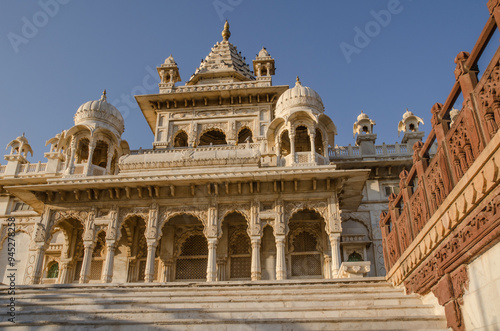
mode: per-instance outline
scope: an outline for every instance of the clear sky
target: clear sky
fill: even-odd
[[[44,161],[45,141],[73,125],[73,115],[82,103],[100,98],[103,89],[107,89],[109,99],[122,113],[125,119],[124,137],[133,149],[151,147],[153,136],[132,95],[158,93],[156,68],[171,52],[179,66],[182,82],[186,82],[214,44],[221,39],[224,18],[229,20],[232,34],[230,40],[250,63],[264,45],[276,61],[276,74],[273,79],[273,85],[293,85],[298,74],[303,84],[316,90],[322,97],[327,112],[338,128],[335,144],[343,145],[353,143],[352,126],[361,109],[376,121],[377,144],[398,142],[397,125],[407,107],[424,120],[426,136],[430,131],[430,109],[435,102],[444,102],[454,82],[454,59],[458,52],[471,50],[489,15],[485,1],[467,0],[346,0],[340,1],[250,0],[112,1],[43,0],[38,1],[0,1],[0,88],[0,147],[25,132],[35,153],[30,162]]]

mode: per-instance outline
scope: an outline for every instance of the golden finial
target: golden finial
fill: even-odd
[[[103,101],[107,101],[106,90],[107,89],[104,89],[101,99]]]
[[[226,21],[224,25],[224,30],[222,32],[223,41],[228,41],[228,40],[231,35],[230,31],[229,30],[229,24],[227,20]]]
[[[296,86],[301,86],[301,83],[298,75],[296,78]]]

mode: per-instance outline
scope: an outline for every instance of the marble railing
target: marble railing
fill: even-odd
[[[173,153],[185,151],[201,152],[205,151],[209,151],[224,150],[224,151],[231,150],[256,149],[260,149],[261,145],[260,143],[243,143],[245,144],[233,145],[215,145],[192,147],[173,147],[165,148],[149,149],[145,149],[131,150],[129,155],[152,154],[156,154]]]
[[[387,144],[383,143],[382,145],[375,145],[375,155],[369,155],[371,157],[401,156],[406,156],[410,153],[408,149],[406,144],[401,144],[397,143],[393,144]],[[347,146],[338,146],[329,148],[329,157],[334,159],[357,158],[361,158],[368,155],[363,155],[359,146],[353,146],[350,144]]]

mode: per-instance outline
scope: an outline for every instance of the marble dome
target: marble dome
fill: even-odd
[[[88,101],[80,106],[74,116],[74,121],[75,125],[94,125],[100,123],[105,124],[104,127],[110,126],[112,128],[120,135],[124,132],[124,120],[118,109],[111,104],[107,102],[106,91],[104,91],[103,94],[99,100]]]
[[[302,85],[298,77],[295,87],[287,90],[280,96],[277,102],[276,109],[276,116],[280,116],[285,115],[286,112],[293,108],[308,108],[318,113],[324,113],[324,106],[321,98],[318,93],[311,88]]]

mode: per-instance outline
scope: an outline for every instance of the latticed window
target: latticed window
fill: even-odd
[[[103,266],[103,261],[101,260],[93,260],[91,263],[89,280],[100,280]]]
[[[189,256],[204,255],[208,255],[208,247],[207,242],[204,236],[200,235],[194,235],[190,237],[183,243],[181,254],[180,256]]]
[[[316,251],[317,241],[314,235],[308,232],[302,232],[294,238],[293,245],[294,249],[292,250],[295,252],[307,252]]]
[[[291,255],[291,266],[292,276],[318,276],[322,275],[321,256],[317,249],[317,239],[312,233],[304,231],[298,234],[293,240],[293,249]]]
[[[176,279],[181,280],[196,280],[205,279],[208,261],[208,245],[204,235],[192,235],[183,243],[180,254],[176,261]]]
[[[237,233],[231,238],[229,250],[230,258],[230,278],[251,278],[251,245],[249,237],[244,233]]]
[[[58,263],[56,262],[57,263],[53,263],[50,267],[47,274],[47,278],[56,278],[58,277],[59,267]]]

